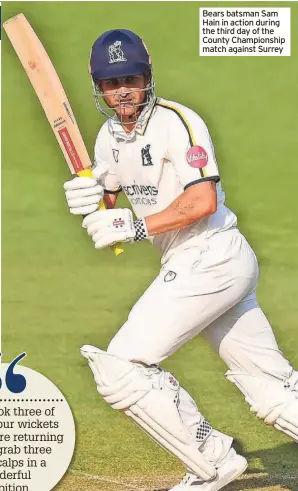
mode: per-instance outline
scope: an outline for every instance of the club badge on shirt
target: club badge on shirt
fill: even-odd
[[[149,144],[148,144],[143,148],[141,149],[142,163],[143,166],[149,166],[153,165],[151,153],[150,155],[150,149],[151,145]]]
[[[194,168],[202,168],[206,166],[208,162],[208,155],[204,148],[200,146],[196,145],[197,146],[193,146],[187,151],[186,158],[186,159],[189,165]]]

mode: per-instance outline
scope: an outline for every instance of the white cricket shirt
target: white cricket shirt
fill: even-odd
[[[183,229],[160,234],[150,237],[153,245],[159,249],[164,263],[174,251],[197,244],[214,233],[229,229],[237,224],[237,217],[224,205],[225,195],[222,189],[213,146],[207,127],[199,115],[192,110],[176,102],[169,101],[158,97],[153,107],[143,110],[147,113],[143,123],[137,123],[135,128],[129,135],[124,132],[119,122],[109,119],[100,129],[95,146],[95,165],[109,170],[102,182],[106,191],[115,193],[124,191],[137,217],[142,218],[162,211],[190,186],[209,180],[217,183],[217,193],[218,205],[216,213]]]

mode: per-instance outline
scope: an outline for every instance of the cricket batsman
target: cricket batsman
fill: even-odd
[[[63,184],[71,214],[84,215],[83,225],[98,250],[120,242],[132,243],[148,239],[161,255],[161,272],[133,307],[126,321],[111,341],[106,351],[92,346],[82,346],[81,353],[87,359],[94,376],[98,392],[112,408],[121,410],[160,445],[183,462],[187,472],[184,479],[170,491],[217,491],[241,475],[247,467],[247,460],[233,449],[233,438],[212,427],[192,398],[175,377],[160,367],[160,363],[191,339],[199,334],[210,343],[227,365],[226,378],[236,385],[257,417],[298,441],[298,374],[279,349],[271,327],[256,298],[258,266],[255,254],[238,228],[236,215],[226,207],[213,145],[206,125],[197,113],[179,103],[156,97],[151,61],[146,46],[139,36],[127,29],[105,31],[95,42],[91,50],[90,70],[96,106],[107,118],[96,139],[93,177],[77,177]],[[128,209],[114,209],[118,194],[124,191],[137,217]],[[101,198],[106,202],[107,210],[97,211]]]

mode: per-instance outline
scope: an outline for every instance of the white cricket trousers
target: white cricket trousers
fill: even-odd
[[[242,234],[237,228],[218,233],[205,241],[204,246],[187,248],[173,254],[169,260],[162,268],[160,273],[131,310],[127,320],[114,337],[108,347],[108,352],[122,358],[150,365],[159,363],[173,353],[186,342],[199,334],[208,341],[220,355],[230,370],[240,369],[245,372],[258,375],[266,373],[283,380],[290,376],[293,369],[278,348],[271,326],[258,304],[255,292],[258,276],[258,264],[254,253]]]

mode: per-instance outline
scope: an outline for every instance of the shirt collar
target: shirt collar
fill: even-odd
[[[125,140],[127,141],[131,141],[135,139],[137,134],[143,135],[145,133],[148,123],[156,104],[156,98],[152,103],[146,106],[141,113],[138,119],[134,128],[130,133],[126,133],[122,127],[121,123],[116,115],[108,120],[108,126],[110,134],[117,139]]]

